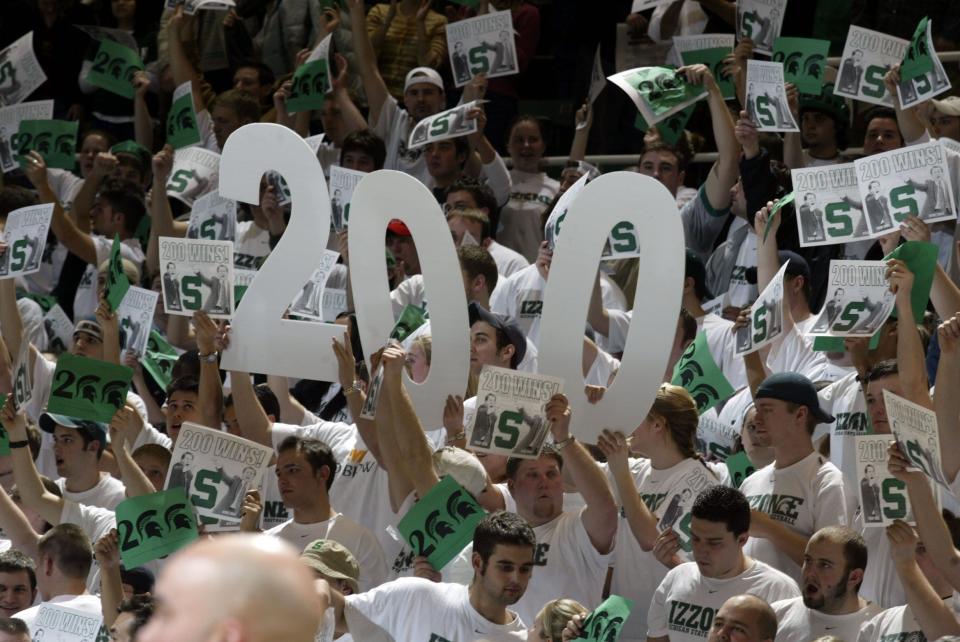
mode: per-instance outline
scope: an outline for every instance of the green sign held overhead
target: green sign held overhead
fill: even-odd
[[[95,55],[93,64],[85,79],[88,83],[125,98],[132,99],[134,95],[133,79],[136,72],[144,70],[144,65],[136,51],[107,39],[100,41],[99,47]]]
[[[696,105],[692,104],[686,108],[657,123],[655,126],[663,142],[669,145],[675,145],[679,139],[683,136],[686,125],[692,115]],[[649,126],[641,113],[638,113],[634,124],[635,128],[641,131],[647,131]]]
[[[191,84],[189,81],[178,88],[168,116],[166,125],[167,131],[167,141],[174,149],[178,149],[201,143],[202,139],[198,125],[197,116],[193,101]]]
[[[675,69],[664,67],[645,67],[639,69],[629,77],[628,82],[640,95],[642,99],[649,107],[655,116],[665,113],[685,102],[696,100],[704,91],[702,87],[691,85],[682,73],[677,73]]]
[[[924,17],[917,25],[901,64],[900,72],[901,80],[905,82],[913,79],[922,77],[934,70],[932,55],[934,52],[930,38],[929,29],[930,21],[929,17]]]
[[[118,235],[115,235],[112,245],[106,278],[105,297],[111,311],[116,311],[130,287],[130,283],[123,269],[121,254],[121,243]]]
[[[766,242],[769,232],[776,217],[779,216],[781,210],[784,206],[794,202],[795,198],[795,192],[790,192],[790,193],[781,198],[776,201],[770,210],[766,224],[764,228],[763,241]]]
[[[117,410],[124,405],[133,373],[130,368],[87,357],[63,354],[58,360],[56,369],[53,376],[47,412],[54,414],[61,414],[76,418],[102,422],[110,422]]]
[[[911,292],[911,306],[915,320],[919,322],[923,317],[929,298],[937,263],[938,247],[932,243],[920,241],[907,241],[893,250],[884,260],[897,259],[903,261],[914,275],[914,280]],[[895,307],[892,316],[898,315]]]
[[[581,625],[582,635],[578,639],[584,639],[590,642],[606,642],[618,639],[621,631],[634,606],[634,601],[616,595],[612,595],[591,612]]]
[[[389,338],[402,342],[416,330],[427,321],[427,315],[424,309],[409,304],[404,307],[391,332]]]
[[[685,51],[680,54],[684,65],[704,64],[709,68],[717,83],[725,100],[733,99],[736,95],[733,80],[724,76],[723,71],[725,58],[732,53],[732,49],[725,47],[713,47],[704,49]]]
[[[183,487],[177,487],[147,495],[128,498],[115,508],[121,559],[125,568],[132,569],[175,552],[199,536],[192,506],[188,501]]]
[[[439,571],[462,550],[472,539],[475,527],[485,516],[484,510],[471,495],[450,476],[445,476],[443,480],[435,486],[411,508],[398,524],[398,530],[413,550],[413,555],[426,557],[435,570]]]
[[[304,64],[297,69],[293,76],[291,93],[286,101],[286,106],[289,113],[294,113],[323,108],[325,97],[331,89],[327,59],[319,59]]]
[[[702,414],[719,403],[730,397],[735,391],[713,358],[707,342],[706,333],[701,331],[682,355],[675,366],[671,384],[683,386],[693,397],[697,405],[698,414]]]
[[[76,143],[79,123],[75,121],[53,120],[22,120],[19,124],[19,128],[11,142],[22,168],[27,152],[36,151],[44,158],[47,167],[71,170],[76,166]]]
[[[141,361],[144,368],[164,391],[172,381],[172,372],[173,366],[179,357],[176,351],[157,330],[151,330],[148,340],[146,351]]]
[[[800,93],[807,94],[820,95],[824,79],[824,71],[830,43],[826,40],[806,38],[780,37],[774,43],[773,62],[782,62],[784,70],[784,82],[796,84]]]

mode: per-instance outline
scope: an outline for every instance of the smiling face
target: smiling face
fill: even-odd
[[[545,145],[540,127],[536,121],[527,119],[519,121],[515,124],[510,133],[507,148],[512,162],[515,169],[526,172],[535,173],[539,170],[539,164],[545,151]]]
[[[414,382],[419,384],[424,382],[428,376],[430,366],[423,347],[420,343],[415,341],[411,346],[405,361],[409,375]]]
[[[12,617],[17,613],[30,607],[35,597],[35,591],[31,589],[29,574],[26,570],[0,572],[0,617]]]

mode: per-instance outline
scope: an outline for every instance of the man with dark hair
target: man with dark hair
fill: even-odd
[[[386,155],[386,148],[383,140],[369,129],[363,129],[350,133],[345,138],[340,153],[340,165],[345,168],[369,173],[383,168]]]
[[[769,603],[800,596],[800,592],[795,582],[783,573],[742,553],[749,536],[751,506],[739,490],[716,484],[701,492],[694,501],[690,529],[694,561],[676,565],[666,576],[654,594],[648,617],[648,641],[660,642],[699,641],[711,631],[713,614],[731,597],[747,593],[760,597]],[[680,614],[697,609],[703,615],[692,621]]]
[[[499,274],[496,262],[487,249],[478,246],[462,245],[456,249],[464,284],[465,293],[468,302],[475,301],[484,308],[489,309],[489,299],[499,279]]]
[[[99,463],[107,441],[107,426],[101,423],[54,414],[44,413],[40,418],[40,429],[53,435],[55,460],[58,474],[57,485],[61,488],[64,498],[83,504],[114,510],[126,497],[124,484],[118,479],[99,469]]]
[[[739,642],[773,642],[777,632],[777,622],[776,615],[765,601],[752,595],[740,595],[728,599],[719,610],[713,620],[713,625],[707,638],[708,642],[727,642],[735,639]]]
[[[880,607],[860,597],[858,593],[867,565],[868,550],[863,538],[853,530],[842,526],[829,526],[818,531],[808,540],[803,557],[802,582],[802,596],[771,604],[778,620],[777,642],[807,642],[824,635],[835,636],[843,640],[856,640],[862,624],[881,611]]]
[[[847,138],[850,121],[850,112],[843,98],[835,95],[831,84],[825,84],[818,95],[802,94],[799,101],[799,120],[800,132],[788,132],[784,139],[784,163],[792,169],[831,165],[842,161],[840,152],[847,147]]]
[[[868,156],[904,147],[904,139],[899,127],[896,112],[888,107],[876,107],[869,110],[865,119],[866,124],[863,144],[864,156]]]
[[[512,513],[497,512],[488,515],[478,524],[474,532],[471,560],[474,575],[470,585],[435,583],[418,577],[400,578],[364,593],[347,596],[328,588],[330,603],[336,609],[336,633],[351,633],[355,640],[377,639],[368,632],[377,627],[396,640],[449,640],[453,641],[483,639],[501,641],[526,639],[526,626],[517,613],[507,609],[524,595],[534,568],[536,538],[532,528],[524,519]]]
[[[0,614],[4,618],[10,618],[15,614],[30,607],[36,598],[37,584],[34,561],[17,550],[7,550],[0,554]]]
[[[137,634],[146,624],[153,614],[155,606],[153,597],[149,595],[136,595],[122,601],[118,608],[118,615],[109,629],[112,642],[134,642],[137,638]]]
[[[261,62],[253,60],[244,60],[236,68],[233,75],[233,90],[244,92],[256,98],[259,102],[261,112],[265,113],[272,108],[272,97],[275,76],[270,67]]]
[[[31,642],[31,637],[29,629],[25,623],[20,619],[9,617],[0,619],[0,642]]]
[[[276,474],[281,497],[287,510],[293,515],[290,520],[271,529],[266,533],[288,541],[300,550],[315,539],[328,539],[336,541],[349,549],[358,561],[361,571],[360,582],[361,590],[367,590],[385,581],[388,574],[386,559],[381,546],[374,535],[366,528],[335,510],[330,503],[329,492],[334,480],[337,464],[330,448],[324,442],[314,439],[289,436],[279,444]]]
[[[199,407],[199,380],[194,375],[188,375],[173,380],[167,389],[167,399],[163,409],[164,411],[166,432],[170,440],[170,444],[160,443],[171,449],[175,446],[182,424],[186,422],[202,423],[202,417]],[[141,445],[139,440],[134,447]]]

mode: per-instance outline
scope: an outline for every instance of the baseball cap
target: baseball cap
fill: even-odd
[[[934,99],[930,101],[938,111],[946,115],[953,116],[960,116],[960,97],[956,96],[949,96],[940,100]]]
[[[39,417],[39,426],[44,432],[53,433],[57,425],[67,428],[80,429],[85,429],[91,432],[94,438],[101,442],[104,446],[108,443],[107,438],[107,428],[106,424],[90,420],[76,418],[58,414],[44,413]]]
[[[833,423],[835,418],[822,409],[819,404],[819,400],[816,389],[813,384],[807,377],[795,372],[781,372],[769,376],[760,384],[754,397],[755,400],[766,398],[775,399],[806,406],[808,407],[812,415],[822,423]]]
[[[136,159],[144,169],[150,169],[152,156],[147,148],[132,140],[125,140],[113,145],[110,149],[110,153],[115,155],[122,154],[128,154],[136,158]]]
[[[433,454],[434,467],[439,477],[450,475],[465,489],[476,498],[485,490],[487,482],[487,474],[479,460],[467,451],[451,446],[446,446]]]
[[[399,219],[392,219],[387,226],[388,231],[396,235],[406,237],[413,237],[409,229],[405,223]]]
[[[526,339],[521,329],[517,324],[489,311],[475,302],[471,302],[468,307],[469,322],[471,326],[478,321],[482,321],[504,332],[508,340],[514,347],[515,351],[511,361],[511,367],[515,368],[522,361],[526,351]]]
[[[685,278],[693,278],[695,283],[695,288],[700,299],[712,299],[713,295],[710,291],[706,283],[706,271],[704,263],[701,257],[694,250],[686,249]]]
[[[344,580],[350,585],[354,593],[359,593],[358,579],[360,574],[358,562],[350,551],[340,543],[327,539],[318,539],[307,545],[301,554],[300,559],[306,564],[326,577]]]
[[[148,569],[141,567],[129,569],[120,568],[121,580],[123,584],[128,584],[132,587],[134,596],[152,592],[154,586],[155,578],[154,574]]]
[[[74,334],[82,332],[85,333],[102,342],[103,337],[101,325],[95,320],[84,319],[76,323],[74,330]]]
[[[779,264],[782,266],[785,262],[789,261],[785,273],[786,276],[803,276],[809,282],[811,278],[811,273],[809,265],[805,259],[795,252],[787,250],[782,250],[778,252]],[[757,268],[753,267],[747,269],[745,273],[745,277],[748,283],[757,284]]]
[[[429,67],[414,67],[406,76],[404,90],[405,93],[412,85],[423,83],[431,84],[437,87],[443,92],[444,86],[443,81],[439,73],[435,70]]]
[[[822,112],[830,116],[835,120],[845,126],[849,126],[850,120],[850,111],[845,100],[841,97],[834,94],[833,88],[833,84],[824,84],[819,95],[805,94],[800,94],[799,105],[799,111],[812,110]]]

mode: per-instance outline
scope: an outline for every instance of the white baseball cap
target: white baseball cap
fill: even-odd
[[[426,83],[431,84],[437,87],[443,92],[444,86],[443,81],[440,75],[435,69],[428,67],[414,67],[406,76],[404,90],[405,93],[413,84]]]

